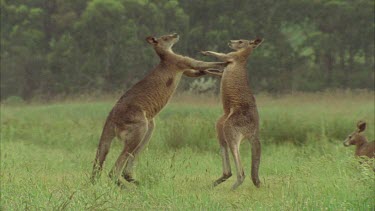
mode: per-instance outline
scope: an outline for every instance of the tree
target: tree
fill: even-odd
[[[287,92],[292,90],[315,91],[330,88],[361,88],[374,89],[374,2],[369,0],[287,0],[283,1],[269,0],[258,1],[241,0],[230,2],[222,0],[161,0],[157,1],[143,0],[35,0],[31,1],[13,0],[0,0],[1,16],[1,100],[16,94],[28,100],[35,96],[49,97],[94,91],[109,92],[127,88],[142,77],[156,64],[158,59],[150,46],[143,40],[150,35],[156,36],[174,32],[181,34],[181,39],[173,49],[179,53],[205,60],[210,59],[200,55],[198,51],[207,50],[229,52],[227,42],[232,39],[251,39],[258,36],[265,38],[265,43],[250,56],[249,75],[252,86],[256,91]],[[183,80],[180,89],[189,89],[189,80]]]

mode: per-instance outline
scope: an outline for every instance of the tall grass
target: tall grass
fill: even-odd
[[[161,209],[187,210],[194,209],[224,210],[233,209],[288,210],[314,209],[341,210],[372,210],[375,206],[375,177],[370,164],[359,165],[353,157],[354,149],[342,147],[342,142],[348,134],[355,129],[356,122],[360,119],[368,121],[366,135],[370,140],[374,140],[374,93],[341,93],[299,94],[282,96],[257,95],[257,99],[261,120],[261,139],[263,147],[260,175],[263,186],[259,189],[255,188],[247,177],[242,187],[235,191],[228,191],[235,180],[235,176],[216,188],[211,187],[212,182],[221,175],[221,161],[215,129],[215,123],[222,113],[220,105],[216,99],[206,100],[180,96],[167,106],[157,118],[155,131],[148,148],[143,152],[135,169],[136,177],[142,184],[138,187],[130,185],[124,189],[120,189],[109,180],[105,173],[109,171],[122,148],[122,143],[115,141],[108,156],[102,178],[98,184],[92,186],[88,181],[97,144],[105,118],[114,102],[60,103],[51,105],[1,106],[1,210],[46,209],[76,210]],[[240,148],[247,176],[250,174],[250,148],[247,142]],[[231,169],[235,172],[233,163]]]
[[[265,143],[283,143],[287,142],[299,145],[320,140],[337,142],[345,139],[347,135],[356,129],[356,124],[358,120],[364,120],[368,122],[367,134],[372,141],[374,134],[374,116],[375,112],[374,97],[373,93],[363,92],[327,92],[316,94],[308,94],[296,93],[292,95],[287,95],[275,97],[263,94],[257,95],[257,102],[260,115],[261,137]],[[215,126],[215,122],[222,114],[222,109],[220,103],[215,99],[209,98],[208,100],[197,98],[198,104],[196,104],[194,98],[188,97],[178,97],[176,103],[169,105],[168,109],[161,113],[159,118],[164,124],[168,124],[168,136],[164,140],[171,140],[170,147],[176,147],[189,145],[193,147],[197,146],[204,149],[213,149],[218,146],[215,141],[214,145],[207,146],[207,142],[196,141],[200,138],[190,138],[190,136],[197,135],[207,140],[216,139]],[[188,132],[194,130],[194,135]]]

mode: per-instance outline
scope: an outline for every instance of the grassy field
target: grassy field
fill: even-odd
[[[127,188],[120,189],[110,181],[106,175],[120,152],[122,145],[119,141],[114,141],[105,166],[105,172],[97,185],[92,185],[89,181],[93,160],[104,120],[114,102],[64,102],[48,105],[1,105],[1,210],[65,210],[119,210],[123,209],[162,210],[226,210],[230,209],[251,210],[375,210],[375,177],[371,167],[359,164],[353,157],[354,147],[346,148],[341,145],[346,136],[353,131],[358,120],[362,119],[368,122],[366,134],[370,140],[374,140],[374,93],[342,93],[299,94],[274,97],[263,95],[257,96],[261,120],[261,139],[263,146],[260,174],[262,186],[258,189],[253,186],[249,178],[250,170],[250,145],[245,141],[241,147],[241,153],[247,176],[243,185],[233,192],[229,190],[235,180],[235,176],[216,188],[211,187],[212,182],[221,175],[221,160],[214,125],[221,113],[221,107],[217,100],[198,99],[181,97],[168,105],[156,119],[156,128],[148,148],[142,153],[135,169],[135,177],[142,183],[137,187],[129,184]]]

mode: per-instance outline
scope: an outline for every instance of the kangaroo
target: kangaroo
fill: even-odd
[[[251,174],[253,183],[256,187],[260,187],[260,182],[258,174],[261,152],[261,145],[259,139],[259,118],[255,99],[249,86],[246,68],[248,58],[254,49],[262,43],[263,39],[257,39],[253,40],[231,40],[228,44],[234,51],[227,54],[205,51],[201,52],[205,55],[213,56],[223,61],[229,62],[228,66],[224,69],[223,73],[212,73],[218,75],[222,75],[221,84],[221,97],[223,105],[224,115],[220,117],[216,124],[216,128],[221,149],[223,171],[223,175],[212,184],[217,186],[232,176],[229,158],[228,147],[231,151],[235,162],[237,173],[237,181],[233,184],[232,189],[233,190],[243,183],[245,175],[241,162],[239,150],[240,144],[243,138],[248,138],[252,146],[252,161]]]
[[[170,35],[166,35],[156,38],[150,36],[146,38],[147,42],[152,45],[155,51],[160,58],[160,63],[141,80],[133,86],[119,99],[110,112],[105,122],[94,162],[91,180],[94,183],[97,177],[99,177],[106,157],[109,151],[113,138],[117,136],[120,140],[124,142],[124,147],[109,175],[113,179],[120,185],[119,177],[121,173],[124,179],[129,182],[133,182],[137,184],[132,175],[134,161],[137,156],[147,144],[150,139],[155,126],[154,118],[168,102],[175,90],[179,82],[182,75],[193,77],[198,77],[207,73],[206,69],[212,68],[217,69],[223,69],[227,64],[224,62],[205,62],[196,60],[176,54],[172,51],[172,47],[179,39],[179,35],[175,33]]]
[[[351,145],[356,145],[355,156],[359,157],[362,156],[366,156],[370,158],[374,158],[375,156],[375,141],[369,142],[366,138],[362,133],[366,128],[366,122],[360,120],[357,124],[357,130],[350,134],[344,142],[344,146],[347,147]]]

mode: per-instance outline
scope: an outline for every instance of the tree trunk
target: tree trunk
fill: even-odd
[[[332,86],[332,85],[333,79],[332,81],[333,74],[333,70],[334,62],[335,64],[334,58],[332,54],[328,52],[327,51],[324,55],[324,60],[326,72],[326,86],[328,87]]]

